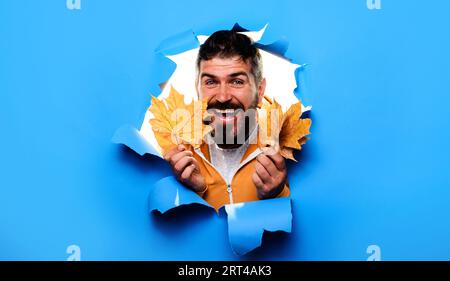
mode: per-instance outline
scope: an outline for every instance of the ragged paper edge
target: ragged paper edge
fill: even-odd
[[[161,157],[161,152],[157,151],[155,147],[151,145],[145,137],[135,128],[130,125],[124,125],[115,131],[111,141],[114,143],[125,145],[137,153],[142,156],[146,154],[149,154]]]
[[[219,210],[219,214],[225,212],[227,219],[229,242],[234,253],[239,256],[244,255],[254,250],[262,245],[262,238],[265,231],[275,232],[276,231],[282,231],[290,233],[292,228],[292,222],[291,201],[290,197],[284,197],[250,202],[239,203],[226,205]],[[149,195],[148,200],[149,212],[157,211],[162,214],[178,208],[182,206],[197,205],[203,205],[215,211],[215,209],[194,192],[176,180],[173,176],[169,176],[157,181]]]
[[[238,255],[243,255],[261,246],[264,231],[280,231],[291,232],[292,216],[290,198],[277,198],[272,199],[228,205],[223,208],[227,214],[228,229],[230,243],[234,253]],[[172,85],[185,95],[185,102],[197,98],[195,87],[195,62],[200,43],[207,39],[207,36],[197,36],[194,40],[190,40],[188,36],[194,36],[193,32],[189,31],[163,42],[156,51],[176,63],[177,67],[169,79],[161,82],[164,86],[158,98],[167,97]],[[275,97],[285,111],[292,104],[299,100],[294,92],[298,85],[295,71],[304,66],[292,63],[285,56],[288,44],[287,40],[280,40],[268,45],[256,44],[262,56],[265,71],[264,75],[267,79],[266,95],[271,98]],[[173,177],[167,177],[157,181],[148,198],[150,212],[156,210],[163,213],[181,206],[192,205],[202,205],[212,208],[208,203],[195,193],[180,183]],[[149,120],[153,117],[148,110],[140,129],[125,125],[118,129],[113,137],[113,142],[122,144],[127,146],[141,155],[150,154],[161,157],[161,150],[152,131]],[[248,31],[235,24],[234,28],[252,38],[253,42],[258,42],[262,37],[268,25],[255,32]],[[308,113],[313,108],[302,105],[302,113]],[[247,227],[253,224],[257,225],[249,232],[244,230],[243,226]],[[245,218],[248,213],[255,215],[249,219]],[[285,89],[280,90],[279,85],[287,85]],[[273,76],[269,75],[267,69],[271,70]],[[271,212],[262,212],[268,208]],[[267,65],[274,65],[277,67],[267,67]],[[257,216],[262,213],[266,216]],[[236,220],[237,216],[242,219]]]
[[[266,45],[258,43],[261,39],[268,26],[268,24],[258,31],[249,31],[237,25],[232,28],[248,36],[254,41],[262,56],[264,77],[266,77],[266,86],[265,95],[272,99],[276,99],[281,105],[283,110],[287,110],[291,105],[299,101],[298,97],[293,93],[298,86],[296,74],[296,70],[303,67],[303,65],[292,63],[290,59],[286,58],[285,54],[288,44],[287,40],[279,40],[273,43]],[[194,34],[191,30],[174,36],[182,43],[176,43],[176,39],[168,39],[164,42],[172,42],[177,47],[172,47],[162,44],[166,47],[158,47],[158,51],[164,55],[176,65],[176,69],[172,74],[167,81],[158,81],[164,85],[158,99],[167,98],[172,86],[184,95],[186,103],[198,99],[195,85],[196,77],[196,60],[200,44],[204,42],[209,36],[201,35],[196,36],[196,38],[192,40],[185,38]],[[148,110],[139,130],[141,134],[156,151],[161,152],[161,149],[156,140],[149,121],[154,116]],[[311,106],[304,106],[302,103],[302,113],[311,110]],[[182,46],[186,47],[185,51],[175,54],[173,50],[182,50]],[[198,46],[194,47],[196,41]]]
[[[291,233],[292,227],[292,220],[291,201],[290,197],[285,197],[281,198],[267,199],[258,201],[248,202],[226,205],[223,208],[227,214],[228,232],[230,244],[234,253],[239,256],[247,254],[262,245],[262,238],[265,231],[273,232],[280,231]]]
[[[210,208],[214,210],[214,208],[208,204],[208,203],[195,193],[176,180],[173,176],[169,176],[161,179],[156,182],[153,186],[148,198],[148,204],[150,213],[155,210],[163,214],[170,210],[183,206],[196,204],[205,206]]]

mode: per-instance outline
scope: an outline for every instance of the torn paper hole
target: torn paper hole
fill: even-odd
[[[261,245],[262,236],[264,231],[280,231],[291,232],[291,219],[292,221],[290,198],[277,198],[265,200],[225,205],[224,209],[227,214],[229,238],[233,251],[239,255],[245,254]],[[192,38],[188,38],[195,35],[191,32],[186,32],[181,35],[166,41],[158,50],[175,63],[177,67],[168,80],[164,82],[162,91],[158,98],[167,98],[172,87],[183,94],[186,103],[198,99],[195,87],[196,73],[196,60],[200,44],[206,40],[209,36],[200,35]],[[283,110],[287,110],[291,105],[300,101],[294,94],[294,90],[297,86],[295,75],[295,70],[302,66],[291,62],[283,56],[287,48],[287,41],[281,40],[269,45],[256,44],[261,54],[264,67],[264,76],[267,81],[265,96],[277,100]],[[214,208],[194,192],[183,185],[173,177],[166,177],[155,183],[149,198],[149,209],[164,213],[171,209],[187,205],[203,205],[207,207]],[[126,145],[141,155],[146,153],[161,157],[161,148],[157,142],[149,121],[154,116],[148,110],[139,130],[129,126],[122,126],[114,135],[113,142]],[[261,39],[268,25],[257,31],[241,31],[256,42]],[[311,108],[302,105],[301,112],[308,112]]]

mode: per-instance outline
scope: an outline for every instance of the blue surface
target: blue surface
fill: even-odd
[[[263,234],[266,231],[274,232],[279,231],[290,233],[292,228],[291,198],[283,197],[257,201],[233,204],[225,205],[223,211],[227,213],[228,232],[230,243],[233,250],[237,255],[243,255],[248,253],[256,248],[261,246]]]
[[[149,208],[149,212],[156,211],[163,214],[175,208],[182,208],[186,205],[202,205],[213,210],[215,209],[194,192],[182,184],[173,176],[169,176],[157,181],[151,191],[148,198]]]
[[[111,142],[124,145],[128,147],[137,153],[142,156],[146,154],[157,156],[160,155],[156,149],[150,144],[140,132],[139,130],[129,125],[124,125],[117,129],[113,136]]]
[[[226,216],[230,246],[236,255],[244,255],[261,246],[264,231],[276,232],[278,231],[291,232],[292,224],[291,199],[285,197],[283,198],[278,198],[226,205],[219,210],[216,215],[224,217]],[[214,208],[194,192],[176,180],[175,176],[169,176],[157,181],[153,186],[148,198],[149,212],[160,215],[165,221],[169,217],[175,220],[187,210],[197,210],[199,208],[203,208],[210,212],[217,212]]]
[[[450,172],[450,129],[448,104],[450,100],[450,40],[448,34],[450,2],[446,1],[382,1],[382,10],[368,10],[365,0],[343,1],[230,1],[222,6],[212,7],[205,1],[178,2],[81,0],[81,10],[66,10],[65,0],[30,1],[0,0],[0,115],[1,125],[0,156],[0,260],[66,260],[66,248],[73,244],[80,246],[82,260],[112,259],[165,260],[225,259],[366,260],[368,245],[379,245],[384,260],[450,259]],[[171,174],[169,166],[153,157],[140,157],[131,151],[110,141],[116,129],[125,123],[139,128],[150,100],[150,93],[157,94],[158,86],[173,71],[174,65],[161,66],[162,58],[153,52],[165,38],[191,29],[197,33],[209,33],[221,28],[231,28],[235,22],[255,31],[268,22],[269,26],[262,43],[268,44],[284,37],[290,41],[286,56],[301,64],[308,64],[299,74],[301,84],[298,90],[303,102],[314,105],[311,141],[306,145],[298,165],[290,167],[289,174],[292,190],[293,225],[292,234],[269,234],[264,240],[264,247],[240,258],[233,254],[228,243],[226,220],[209,211],[189,209],[180,216],[168,218],[150,215],[147,210],[147,198],[154,181]]]

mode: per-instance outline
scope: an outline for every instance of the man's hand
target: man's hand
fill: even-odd
[[[277,196],[282,190],[286,182],[287,174],[287,170],[284,159],[281,154],[270,148],[263,153],[257,156],[255,166],[255,172],[252,176],[253,183],[254,183],[257,189],[258,197],[261,199],[273,198]]]
[[[193,156],[192,151],[187,150],[184,145],[180,144],[175,148],[170,151],[164,155],[164,159],[169,162],[176,177],[179,181],[183,183],[196,192],[201,192],[207,189],[206,188],[204,177],[201,174],[197,160]]]

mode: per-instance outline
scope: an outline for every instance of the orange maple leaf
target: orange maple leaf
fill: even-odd
[[[152,96],[151,105],[148,110],[153,114],[153,118],[149,119],[156,139],[162,150],[163,155],[181,143],[190,145],[195,148],[199,147],[205,135],[210,132],[211,128],[203,123],[204,115],[206,112],[206,100],[197,100],[187,104],[184,101],[184,96],[171,87],[169,95],[166,99],[161,100]]]
[[[293,155],[294,149],[301,150],[301,146],[306,143],[307,139],[306,136],[310,134],[309,129],[311,125],[311,119],[307,118],[301,118],[301,101],[291,105],[287,111],[283,112],[281,105],[275,100],[271,101],[266,101],[258,111],[258,120],[260,131],[259,137],[261,146],[271,146],[285,158],[296,161]]]

